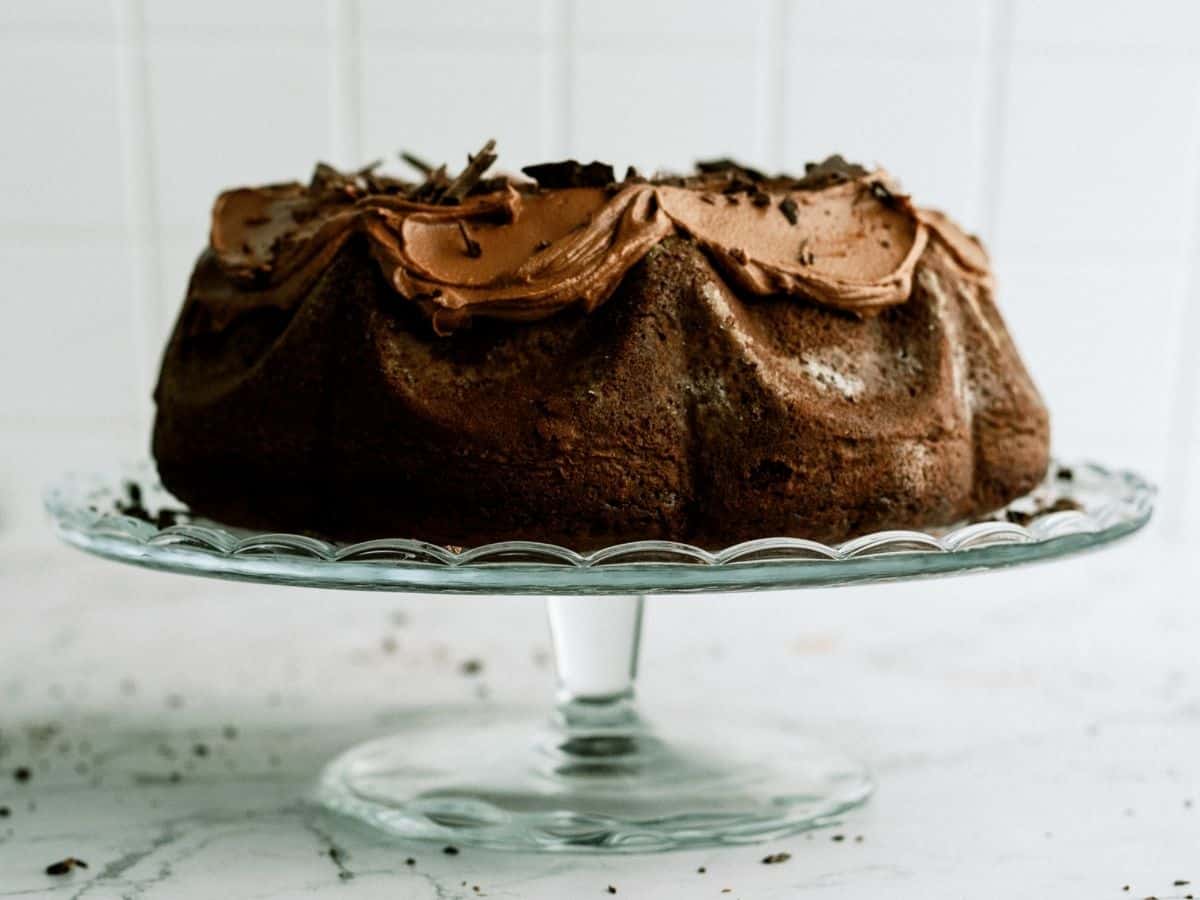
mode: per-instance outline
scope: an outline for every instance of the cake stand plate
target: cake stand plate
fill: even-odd
[[[646,723],[632,701],[644,599],[647,594],[819,587],[979,571],[1059,557],[1109,544],[1142,528],[1152,515],[1155,489],[1136,474],[1089,464],[1052,467],[1044,484],[985,520],[933,531],[886,531],[832,546],[796,538],[764,538],[717,551],[667,541],[641,541],[583,553],[552,545],[516,540],[464,550],[391,537],[346,545],[303,535],[250,532],[189,515],[159,484],[152,466],[144,464],[105,474],[69,477],[46,491],[46,508],[59,535],[69,544],[103,557],[164,571],[277,584],[390,591],[546,595],[559,680],[559,699],[552,716],[500,709],[437,712],[411,718],[403,732],[352,748],[327,766],[313,795],[318,803],[398,836],[514,849],[640,851],[764,840],[828,823],[869,796],[874,783],[864,766],[840,751],[776,722],[750,721],[714,708],[715,697],[696,698],[703,709],[679,721]]]

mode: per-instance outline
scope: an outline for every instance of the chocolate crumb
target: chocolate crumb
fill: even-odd
[[[72,857],[67,858],[51,864],[45,868],[45,874],[55,876],[68,874],[76,868],[88,868],[88,864],[83,860]]]
[[[1186,886],[1190,884],[1190,881],[1182,879],[1178,879],[1173,882],[1173,886]]]
[[[751,201],[754,206],[758,208],[764,208],[770,205],[771,199],[769,195],[761,190],[756,190],[751,196]]]
[[[415,866],[416,862],[415,858],[409,857],[404,861],[407,866]]]
[[[716,205],[716,200],[711,194],[705,193],[700,195],[700,200],[704,203],[710,205]]]
[[[782,863],[788,861],[791,857],[790,853],[786,852],[778,852],[767,856],[762,859],[761,862],[768,865]]]
[[[707,871],[706,867],[702,866],[701,866],[696,870],[700,874],[705,874]]]
[[[1070,467],[1064,466],[1060,466],[1058,469],[1057,476],[1060,480],[1071,481],[1074,479],[1074,472]]]
[[[11,815],[11,811],[9,807],[5,806],[0,806],[0,818],[7,818]]]
[[[535,246],[535,252],[539,252],[545,250],[550,246],[551,242],[547,240],[543,239],[539,240]]]
[[[473,658],[464,661],[460,664],[459,669],[462,674],[470,676],[478,674],[483,670],[484,666],[483,661]]]
[[[730,247],[728,252],[731,257],[741,265],[745,265],[748,259],[745,251],[737,247]]]
[[[789,195],[784,197],[778,205],[780,211],[791,225],[796,225],[798,221],[798,206],[794,198]]]
[[[209,754],[209,748],[206,744],[201,742],[194,745],[193,750],[194,755],[198,757],[207,757]]]
[[[452,845],[449,845],[443,848],[443,853],[451,856],[458,855],[460,851],[458,848]]]
[[[160,531],[174,526],[187,517],[187,513],[185,510],[178,510],[163,508],[156,513],[154,520],[154,524]]]
[[[32,778],[32,772],[30,768],[26,766],[19,766],[13,772],[13,776],[16,781],[20,783],[26,783]]]
[[[842,842],[846,839],[844,834],[836,834],[831,837],[831,841],[838,842]]]
[[[617,894],[617,888],[612,885],[607,886],[607,893],[612,894]]]

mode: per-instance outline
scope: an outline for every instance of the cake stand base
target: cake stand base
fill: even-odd
[[[684,730],[644,727],[630,710],[624,723],[573,725],[559,716],[548,725],[536,716],[497,710],[417,717],[406,731],[355,747],[329,764],[315,793],[319,804],[400,837],[505,849],[632,852],[763,841],[822,825],[868,798],[874,783],[864,767],[836,750],[777,726],[698,717]]]
[[[866,769],[838,752],[780,728],[739,721],[716,708],[711,697],[697,696],[694,707],[678,723],[648,725],[637,713],[632,696],[639,652],[644,597],[634,595],[549,598],[548,615],[559,680],[559,701],[551,717],[496,709],[413,717],[406,731],[353,748],[328,766],[316,792],[320,804],[399,836],[510,849],[640,851],[759,841],[828,823],[829,818],[865,800],[873,786]]]

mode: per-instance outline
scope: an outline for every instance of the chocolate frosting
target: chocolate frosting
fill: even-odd
[[[491,141],[452,182],[439,167],[418,186],[373,174],[373,166],[347,176],[321,164],[309,185],[294,183],[230,190],[219,196],[213,208],[210,248],[225,278],[196,278],[188,297],[207,313],[192,326],[218,332],[242,312],[265,306],[291,310],[353,235],[364,235],[388,284],[427,314],[435,331],[446,334],[477,316],[526,321],[541,319],[576,303],[591,312],[611,295],[625,274],[664,238],[677,233],[694,240],[732,284],[752,295],[791,295],[859,315],[869,315],[910,298],[914,272],[931,241],[943,245],[969,278],[990,279],[987,259],[979,243],[939,212],[915,207],[882,170],[871,172],[835,157],[809,167],[804,178],[769,177],[726,160],[701,164],[695,176],[643,179],[632,170],[623,181],[599,186],[611,169],[600,164],[548,164],[527,169],[541,184],[480,177],[493,158]]]

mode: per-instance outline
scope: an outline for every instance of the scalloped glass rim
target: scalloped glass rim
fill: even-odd
[[[59,536],[68,543],[99,556],[161,570],[257,582],[334,588],[427,592],[538,594],[603,593],[611,594],[749,590],[827,586],[974,571],[1048,559],[1097,547],[1137,531],[1151,519],[1156,489],[1138,474],[1089,463],[1071,464],[1071,478],[1057,477],[1063,467],[1052,464],[1047,480],[1030,494],[1011,503],[1008,509],[1030,512],[1064,497],[1082,508],[1044,514],[1023,525],[998,519],[927,531],[884,531],[834,545],[796,538],[761,538],[716,551],[669,541],[643,541],[620,544],[584,554],[560,546],[527,541],[494,543],[459,552],[418,540],[385,538],[344,545],[301,535],[253,532],[203,520],[158,529],[154,524],[111,511],[128,481],[139,484],[150,508],[182,506],[159,484],[153,465],[145,462],[104,474],[71,475],[46,490],[45,505]]]

